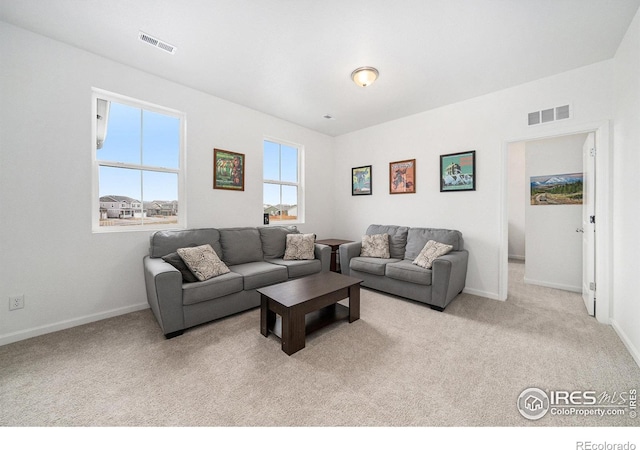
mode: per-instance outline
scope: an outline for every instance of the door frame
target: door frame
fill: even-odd
[[[595,262],[596,272],[597,299],[596,318],[600,323],[609,324],[612,307],[611,296],[612,284],[612,238],[611,227],[612,207],[611,188],[612,178],[611,174],[612,166],[612,136],[611,121],[606,121],[564,126],[560,128],[547,129],[537,127],[528,134],[514,138],[503,140],[501,156],[501,236],[499,286],[499,299],[505,301],[508,295],[508,153],[509,145],[517,142],[538,140],[577,134],[595,132],[596,144],[596,158],[595,162],[597,175],[596,192],[596,252],[598,256]]]
[[[597,184],[597,167],[595,163],[595,157],[597,154],[596,137],[596,132],[588,134],[582,148],[582,152],[583,170],[585,174],[583,188],[583,202],[581,214],[582,218],[581,228],[582,232],[582,252],[583,256],[582,271],[582,297],[586,308],[589,315],[595,316],[596,306],[596,300],[595,291],[590,284],[595,281],[595,261],[598,257],[595,253],[596,245],[595,223],[590,220],[595,214],[596,200],[595,191]],[[584,254],[592,255],[594,258],[584,260]],[[589,172],[588,167],[590,167],[593,173],[593,178],[588,177]],[[596,153],[592,154],[594,150]]]

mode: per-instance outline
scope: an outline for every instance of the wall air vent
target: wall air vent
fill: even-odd
[[[164,51],[171,54],[175,54],[176,50],[176,47],[170,44],[141,31],[140,30],[138,36],[139,40]]]
[[[552,122],[560,120],[569,119],[571,116],[571,110],[570,105],[566,105],[560,106],[553,108],[549,108],[538,111],[528,113],[528,124],[529,126]]]
[[[569,105],[563,105],[565,106],[560,106],[555,108],[555,112],[556,120],[559,120],[566,119],[570,118],[570,110]]]

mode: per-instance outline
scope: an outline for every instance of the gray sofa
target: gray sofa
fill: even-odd
[[[365,235],[389,234],[389,258],[360,257],[362,241],[342,244],[339,249],[342,274],[362,279],[362,286],[385,292],[427,304],[433,309],[441,311],[464,289],[466,277],[468,260],[468,251],[464,249],[462,234],[456,230],[424,228],[413,228],[391,225],[380,225],[372,224],[367,229]],[[412,263],[430,239],[454,246],[451,252],[434,260],[431,270]]]
[[[148,302],[166,338],[181,335],[185,329],[259,306],[261,296],[255,289],[322,271],[329,272],[331,250],[329,246],[314,244],[314,260],[285,260],[286,236],[290,233],[299,233],[295,227],[245,227],[241,228],[209,228],[154,232],[150,237],[149,255],[145,256],[143,261],[144,273]],[[179,248],[199,246],[209,243],[217,255],[229,268],[230,272],[204,281],[184,282],[186,274],[166,261],[176,256]]]

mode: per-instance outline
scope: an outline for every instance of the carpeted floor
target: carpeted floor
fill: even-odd
[[[536,422],[521,417],[515,405],[524,388],[535,387],[545,390],[589,390],[614,394],[640,388],[640,370],[612,328],[587,315],[580,295],[522,284],[522,264],[510,264],[510,298],[504,303],[462,293],[442,314],[414,302],[363,289],[361,299],[361,319],[353,323],[340,322],[308,336],[306,348],[289,357],[281,351],[278,337],[263,337],[259,331],[259,308],[195,328],[172,340],[165,340],[149,309],[0,347],[0,426],[380,426],[384,427],[465,426],[639,426],[640,419],[628,416],[547,415]]]

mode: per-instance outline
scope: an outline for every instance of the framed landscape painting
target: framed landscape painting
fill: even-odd
[[[372,165],[352,168],[352,195],[372,195]]]
[[[542,176],[534,176],[530,177],[530,198],[531,205],[583,205],[583,173],[570,173],[568,174],[558,174]]]
[[[244,175],[245,171],[245,155],[240,153],[231,152],[226,150],[214,149],[214,157],[213,168],[214,174],[213,189],[224,189],[229,190],[244,191],[245,179]]]
[[[416,193],[416,160],[414,159],[399,161],[389,163],[389,172],[390,194],[395,194]]]
[[[475,156],[475,151],[464,152],[442,155],[440,157],[440,192],[455,191],[473,191],[476,189]]]

